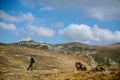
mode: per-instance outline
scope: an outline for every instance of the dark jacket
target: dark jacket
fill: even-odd
[[[30,63],[35,63],[33,56],[32,58],[31,56]]]

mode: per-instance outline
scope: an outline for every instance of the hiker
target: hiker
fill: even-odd
[[[32,72],[33,69],[33,65],[35,62],[33,57],[31,56],[29,67],[28,66],[27,70],[31,69]]]

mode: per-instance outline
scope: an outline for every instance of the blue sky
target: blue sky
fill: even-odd
[[[43,41],[54,44],[55,43],[78,42],[79,42],[91,44],[109,44],[117,42],[120,42],[120,1],[118,0],[68,0],[0,0],[0,42],[8,43],[15,42],[19,41],[25,38],[31,38],[36,41],[38,42]]]

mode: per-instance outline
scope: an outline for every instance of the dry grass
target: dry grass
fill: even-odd
[[[108,71],[103,72],[99,72],[85,71],[76,71],[74,67],[74,63],[79,60],[76,59],[76,58],[69,55],[70,56],[66,56],[62,54],[55,53],[48,51],[46,51],[38,49],[24,47],[13,45],[0,45],[0,80],[120,80],[120,70],[112,72],[106,72]],[[35,59],[34,71],[27,71],[27,68],[29,63],[30,55],[34,55]],[[87,68],[89,68],[91,67],[87,64],[81,61]]]
[[[14,68],[11,72],[7,72],[2,74],[1,76],[0,74],[0,79],[3,80],[1,79],[6,80],[119,80],[120,78],[120,72],[110,72],[112,73],[108,72],[96,72],[96,73],[88,71],[85,72],[81,71],[77,72],[79,71],[70,71],[54,70],[39,70],[29,71],[21,69],[15,69],[14,71]]]

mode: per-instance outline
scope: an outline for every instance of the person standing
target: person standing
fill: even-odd
[[[30,61],[29,68],[28,66],[27,70],[31,69],[32,72],[33,69],[33,65],[35,62],[34,58],[32,57],[34,56],[31,56]]]

